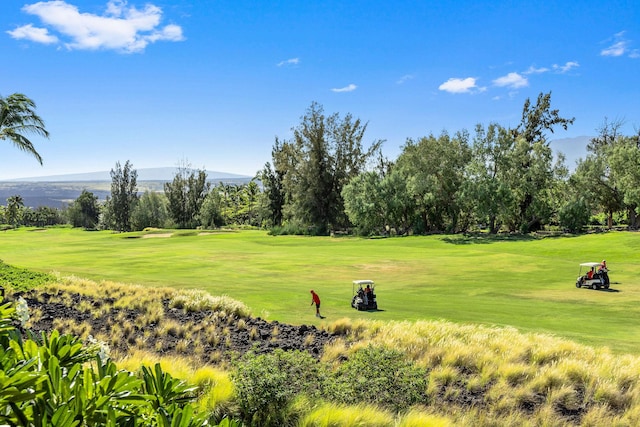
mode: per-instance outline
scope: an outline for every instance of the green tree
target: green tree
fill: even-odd
[[[579,199],[570,201],[561,208],[559,214],[559,222],[562,227],[573,233],[581,231],[588,223],[590,215],[590,211],[588,206],[583,197]]]
[[[168,200],[164,194],[146,190],[140,197],[132,213],[132,225],[135,230],[142,230],[147,227],[161,228],[165,227],[169,218],[168,209]]]
[[[138,199],[137,190],[137,172],[133,167],[131,163],[127,160],[123,168],[118,161],[116,164],[115,169],[111,169],[110,175],[112,180],[111,187],[111,208],[113,212],[114,225],[116,230],[123,232],[131,231],[131,216]]]
[[[574,118],[568,119],[560,117],[558,109],[551,109],[551,92],[539,94],[535,105],[532,105],[529,98],[525,101],[522,114],[522,120],[516,129],[512,130],[515,139],[514,162],[512,166],[512,189],[517,205],[517,216],[512,226],[520,231],[525,232],[539,228],[549,213],[549,200],[544,198],[554,185],[553,179],[556,173],[562,170],[561,165],[554,169],[552,152],[546,137],[547,132],[554,133],[554,127],[559,126],[566,130],[570,124],[574,123]]]
[[[406,180],[408,192],[414,200],[420,220],[417,230],[425,232],[453,232],[458,231],[460,214],[460,189],[464,179],[464,171],[470,159],[469,137],[466,132],[459,132],[452,138],[444,131],[438,138],[433,135],[421,138],[417,141],[408,139],[397,161],[397,167]]]
[[[187,163],[179,167],[171,183],[164,183],[164,191],[168,201],[168,207],[170,215],[179,228],[195,228],[198,224],[198,215],[201,207],[210,189],[210,184],[207,180],[207,175],[205,170],[192,170]]]
[[[615,178],[619,191],[628,213],[629,228],[638,229],[638,215],[637,210],[640,205],[640,131],[635,136],[620,136],[613,145],[609,153],[609,161],[611,170]]]
[[[16,93],[5,97],[0,96],[0,140],[7,140],[12,143],[19,149],[28,153],[35,157],[38,162],[42,165],[43,161],[40,155],[36,150],[34,144],[24,135],[33,134],[47,138],[49,134],[45,127],[44,121],[35,113],[36,103],[21,93]]]
[[[254,177],[244,188],[245,192],[245,197],[247,212],[247,225],[259,225],[259,221],[256,214],[256,206],[258,202],[260,191],[260,189]]]
[[[95,229],[98,223],[100,214],[100,208],[97,196],[87,190],[83,190],[82,192],[69,208],[68,213],[70,221],[73,227],[82,227],[86,229]]]
[[[224,225],[225,223],[222,213],[222,207],[223,201],[220,186],[214,186],[208,193],[204,200],[199,212],[198,218],[201,225],[206,228],[215,228]]]
[[[38,208],[34,209],[25,208],[23,212],[23,223],[27,226],[36,226],[41,227],[65,223],[58,209],[46,206],[39,206]]]
[[[350,180],[364,170],[367,162],[381,145],[383,141],[376,141],[366,150],[362,142],[367,125],[347,114],[342,118],[336,113],[326,118],[322,106],[314,102],[307,110],[299,125],[293,129],[293,139],[288,142],[281,142],[277,139],[272,153],[276,171],[282,171],[282,184],[285,195],[284,200],[283,216],[305,227],[310,227],[316,234],[326,234],[330,228],[342,228],[348,226],[348,219],[344,211],[344,202],[342,198],[342,189]]]
[[[605,118],[603,125],[599,128],[597,137],[591,139],[587,147],[588,154],[584,160],[580,159],[574,173],[570,178],[569,182],[575,193],[581,194],[588,202],[591,210],[604,212],[607,216],[607,224],[610,229],[613,225],[613,214],[624,209],[624,196],[618,187],[618,183],[611,167],[611,161],[610,157],[620,136],[621,121],[610,122]]]
[[[274,170],[269,162],[267,162],[260,174],[259,177],[264,189],[262,199],[263,208],[266,213],[267,223],[269,227],[282,225],[283,217],[283,208],[285,204],[285,194],[283,184],[283,172],[278,170]],[[272,150],[272,157],[274,155]]]
[[[14,195],[7,198],[7,206],[5,214],[6,219],[8,223],[15,227],[19,226],[22,216],[22,210],[24,206],[23,198],[19,195]]]
[[[511,163],[510,156],[513,150],[515,142],[511,132],[507,129],[495,124],[490,124],[487,129],[480,125],[476,126],[476,133],[473,141],[471,161],[467,165],[463,187],[463,197],[471,204],[470,208],[479,222],[487,225],[491,234],[497,233],[505,219],[504,213],[513,207],[513,199],[510,185],[508,179],[511,173]]]
[[[385,227],[388,223],[387,213],[385,209],[385,201],[383,197],[382,183],[383,179],[376,171],[368,171],[362,173],[355,177],[343,188],[342,195],[345,207],[345,211],[349,219],[358,229],[359,234],[363,235],[378,234],[385,233]]]

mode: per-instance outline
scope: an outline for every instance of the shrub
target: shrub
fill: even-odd
[[[364,402],[397,411],[407,409],[416,404],[425,403],[426,399],[426,370],[406,360],[402,352],[397,350],[379,347],[368,346],[357,351],[337,369],[334,380],[330,386],[329,395],[338,402],[352,405]]]
[[[56,279],[53,275],[35,272],[11,266],[6,264],[0,259],[0,286],[10,289],[15,292],[20,291],[24,291],[46,284],[54,282]]]
[[[274,353],[258,355],[249,352],[236,362],[235,369],[231,376],[235,388],[242,419],[250,425],[259,426],[281,426],[290,414],[289,408],[298,395],[303,394],[315,398],[321,395],[326,376],[322,367],[312,356],[305,352],[295,351],[287,352],[277,349]]]
[[[568,202],[560,209],[559,218],[560,225],[567,229],[569,232],[575,233],[580,231],[588,224],[590,216],[590,211],[584,199],[578,199],[580,200]]]

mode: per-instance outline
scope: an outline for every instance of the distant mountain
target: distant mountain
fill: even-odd
[[[47,206],[57,208],[63,208],[71,203],[85,190],[92,192],[99,200],[104,201],[110,194],[111,177],[108,171],[99,172],[35,177],[0,181],[0,205],[4,205],[7,198],[19,194],[23,199],[25,206],[33,208],[40,206]],[[159,192],[164,192],[164,183],[172,181],[177,171],[176,167],[155,168],[137,169],[138,176],[137,181],[138,192],[142,193],[146,191]],[[221,182],[227,184],[238,185],[247,184],[253,177],[214,171],[206,171],[209,182],[215,185]]]
[[[6,180],[3,182],[88,182],[111,181],[110,171],[95,172],[71,174],[23,178]],[[172,181],[177,171],[177,167],[160,167],[156,168],[148,168],[136,169],[138,176],[137,181]],[[208,181],[231,180],[248,180],[252,177],[235,174],[207,170]]]
[[[575,169],[578,159],[586,159],[587,151],[586,147],[593,137],[591,136],[577,136],[579,137],[555,139],[550,141],[550,145],[554,152],[560,151],[566,156],[566,166],[571,170]]]

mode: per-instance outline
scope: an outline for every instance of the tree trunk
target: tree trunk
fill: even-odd
[[[634,208],[629,208],[628,215],[629,220],[628,221],[628,225],[630,229],[635,230],[638,228],[638,220],[635,206]]]

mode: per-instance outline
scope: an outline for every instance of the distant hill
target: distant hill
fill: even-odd
[[[111,177],[109,171],[26,178],[0,181],[0,205],[6,205],[6,199],[15,195],[20,195],[23,199],[24,205],[33,208],[44,206],[55,208],[63,208],[71,203],[85,190],[92,192],[99,200],[104,201],[110,194]],[[177,171],[176,167],[138,169],[137,185],[139,193],[149,191],[164,192],[164,183],[172,181]],[[209,182],[215,185],[220,182],[239,185],[248,183],[253,177],[214,171],[206,171]]]
[[[559,151],[565,155],[566,159],[566,165],[570,171],[574,170],[579,159],[585,159],[587,154],[587,150],[586,148],[588,144],[593,137],[591,136],[579,136],[579,137],[555,139],[550,141],[550,145],[554,152]]]
[[[22,178],[7,180],[3,182],[74,182],[81,181],[86,182],[107,181],[111,181],[110,171],[100,171],[95,172],[59,175]],[[168,182],[172,180],[176,173],[177,167],[159,167],[157,168],[148,168],[136,169],[138,176],[138,181],[164,181]],[[243,180],[246,179],[251,179],[251,177],[247,176],[207,170],[208,180],[213,181],[235,179]]]

